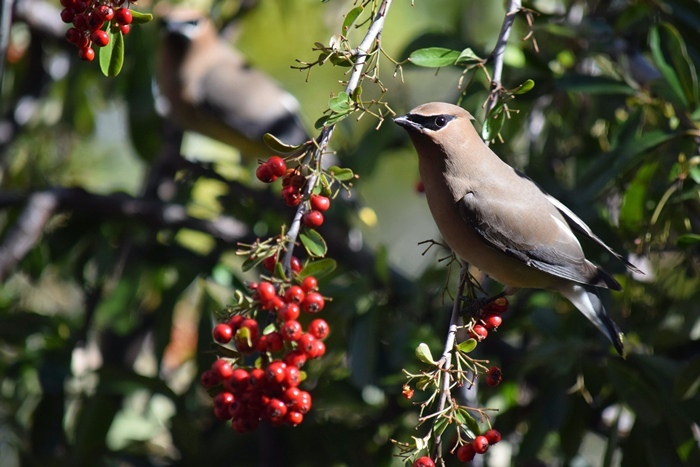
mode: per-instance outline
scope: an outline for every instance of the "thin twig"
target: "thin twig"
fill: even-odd
[[[364,71],[364,66],[374,43],[378,40],[383,28],[392,0],[384,0],[378,9],[365,37],[357,48],[356,60],[345,90],[347,94],[352,95],[358,85]],[[301,226],[303,216],[307,209],[305,203],[300,203],[287,233],[288,241],[283,262],[286,274],[290,272],[293,252]],[[331,124],[323,129],[318,139],[316,154],[320,157],[327,152],[329,143],[335,128],[335,124]],[[307,199],[315,186],[318,178],[318,173],[314,172],[308,179],[303,197]]]
[[[497,103],[499,92],[501,85],[505,49],[516,14],[522,9],[521,0],[510,0],[507,9],[498,39],[495,47],[490,57],[493,61],[494,67],[491,83],[490,94],[487,101],[486,108],[486,119]]]

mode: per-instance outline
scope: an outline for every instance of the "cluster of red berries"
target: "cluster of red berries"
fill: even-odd
[[[457,449],[457,458],[462,462],[470,462],[478,454],[483,454],[488,451],[489,446],[496,444],[501,440],[501,436],[500,432],[494,429],[490,429],[482,435],[476,437],[472,442],[464,444]]]
[[[302,380],[302,374],[300,370],[307,360],[322,357],[326,351],[324,340],[330,332],[330,327],[325,320],[318,318],[311,320],[305,328],[299,321],[302,312],[314,315],[324,309],[325,299],[317,290],[317,280],[309,275],[299,283],[278,290],[270,281],[250,284],[256,309],[267,317],[274,315],[274,325],[266,327],[267,333],[261,333],[260,325],[256,319],[238,314],[231,316],[226,323],[217,324],[213,330],[213,339],[221,344],[233,344],[239,353],[249,355],[257,351],[262,358],[258,359],[261,364],[249,369],[236,365],[223,358],[217,360],[201,376],[201,383],[207,389],[219,386],[221,390],[214,398],[214,415],[221,420],[232,420],[232,428],[238,432],[248,432],[254,430],[263,419],[275,426],[286,424],[293,426],[300,424],[312,405],[311,394],[298,388]]]
[[[64,23],[74,24],[66,33],[66,38],[68,42],[76,46],[79,50],[79,58],[90,62],[96,56],[92,46],[101,47],[108,45],[110,40],[107,30],[114,32],[119,31],[125,35],[129,33],[132,21],[132,13],[127,7],[121,7],[125,0],[108,0],[104,2],[97,0],[60,0],[62,6],[61,17]]]
[[[487,337],[489,332],[498,328],[502,322],[502,314],[508,310],[508,300],[504,297],[499,297],[499,298],[487,304],[480,312],[476,323],[472,328],[470,332],[470,336],[478,341],[482,341]]]
[[[293,207],[299,205],[303,199],[303,189],[306,183],[306,178],[299,173],[297,169],[288,169],[285,160],[278,156],[271,156],[268,160],[259,165],[256,171],[256,177],[264,183],[272,183],[282,176],[282,197],[284,201],[288,206]],[[302,217],[302,221],[307,227],[316,228],[323,224],[324,220],[323,212],[330,208],[330,199],[325,196],[313,194],[309,197],[309,208]]]

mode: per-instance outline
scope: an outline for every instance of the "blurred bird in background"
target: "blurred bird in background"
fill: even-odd
[[[460,107],[445,103],[427,103],[394,120],[407,131],[419,155],[419,169],[431,213],[445,241],[458,256],[506,286],[506,294],[521,288],[538,288],[558,291],[588,318],[613,344],[620,355],[624,355],[623,335],[603,307],[596,288],[622,289],[620,284],[610,275],[587,260],[573,229],[593,240],[624,263],[632,271],[641,272],[605,244],[584,222],[559,201],[547,194],[529,178],[506,164],[483,142],[471,122],[473,116]]]
[[[159,104],[166,116],[176,123],[181,129],[194,131],[236,147],[247,160],[270,154],[263,142],[263,135],[269,132],[287,144],[298,145],[310,139],[299,118],[299,102],[268,75],[249,66],[242,54],[219,36],[211,20],[202,12],[190,9],[176,8],[164,13],[162,17],[162,28],[156,75],[159,97],[163,102]]]

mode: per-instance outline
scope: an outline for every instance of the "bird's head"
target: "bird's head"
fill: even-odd
[[[163,15],[160,20],[162,33],[167,40],[180,45],[185,46],[197,40],[201,37],[212,34],[216,34],[213,25],[206,15],[200,11],[191,9],[178,8],[170,11]]]

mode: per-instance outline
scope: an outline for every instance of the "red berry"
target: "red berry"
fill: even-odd
[[[291,405],[291,409],[298,411],[303,414],[308,413],[312,406],[312,402],[311,395],[305,391],[301,391],[296,401]]]
[[[271,311],[276,312],[280,310],[286,305],[284,301],[281,297],[277,296],[275,296],[269,301],[265,304],[264,309]]]
[[[434,462],[431,458],[427,456],[424,456],[419,458],[413,463],[413,467],[435,467],[435,463]]]
[[[303,197],[300,190],[296,187],[290,185],[283,188],[281,194],[284,201],[288,206],[293,207],[299,205]]]
[[[220,381],[218,377],[215,373],[210,370],[206,370],[201,374],[200,378],[200,382],[202,386],[206,389],[216,386]]]
[[[316,344],[314,343],[318,340],[312,335],[305,332],[298,340],[298,348],[302,350],[309,358],[315,358]]]
[[[260,389],[265,385],[267,376],[265,371],[259,368],[254,368],[249,372],[249,376],[248,387],[252,390]]]
[[[457,451],[457,456],[460,462],[469,462],[474,459],[476,453],[474,447],[472,443],[466,443],[461,446]]]
[[[299,398],[301,391],[297,386],[291,386],[284,391],[283,396],[284,400],[290,405],[295,403]],[[287,368],[293,368],[288,366]]]
[[[286,387],[295,387],[299,385],[301,381],[301,374],[299,369],[295,366],[289,365],[291,366],[286,366],[284,370],[285,374],[283,382]]]
[[[266,405],[266,414],[269,420],[274,421],[281,421],[286,414],[288,409],[285,403],[279,399],[273,397]]]
[[[324,220],[323,215],[320,211],[312,210],[305,213],[302,218],[302,222],[308,227],[312,228],[316,228],[322,225]]]
[[[297,273],[302,270],[302,265],[300,261],[297,257],[293,256],[292,256],[290,265],[293,272]]]
[[[301,284],[302,289],[307,293],[311,291],[316,290],[318,286],[318,282],[316,278],[312,276],[308,276],[303,279],[303,280]]]
[[[91,35],[91,39],[94,45],[101,47],[108,45],[109,41],[109,36],[105,31],[101,30],[96,30]]]
[[[470,331],[470,336],[478,341],[481,341],[485,339],[488,335],[488,330],[482,325],[478,324],[474,326],[473,327],[471,333]]]
[[[307,294],[304,300],[301,304],[301,309],[306,312],[311,313],[317,313],[321,311],[324,307],[325,303],[323,296],[316,292],[312,292]]]
[[[286,365],[283,361],[276,360],[270,363],[265,371],[265,375],[268,381],[276,383],[280,383],[285,380],[286,371],[285,373]]]
[[[501,314],[508,310],[509,305],[508,300],[504,297],[500,297],[495,300],[489,303],[484,307],[484,311],[492,313]]]
[[[492,367],[487,371],[486,378],[486,383],[490,386],[494,387],[499,385],[502,380],[502,370],[498,367]]]
[[[272,156],[266,162],[269,166],[272,173],[274,175],[277,177],[283,176],[286,174],[287,168],[285,161],[281,157],[277,156]]]
[[[302,350],[298,349],[288,353],[284,358],[284,362],[288,365],[293,366],[297,366],[295,367],[300,368],[307,362],[307,356]]]
[[[88,15],[81,13],[81,14],[77,14],[73,19],[73,23],[76,28],[81,31],[85,31],[89,29]]]
[[[228,410],[228,406],[234,402],[235,398],[233,394],[229,392],[221,392],[215,396],[214,401],[214,406],[219,407],[225,408],[224,407]]]
[[[277,259],[275,255],[271,256],[269,256],[264,259],[262,263],[264,268],[270,272],[273,272],[277,263]]]
[[[315,342],[315,348],[313,351],[313,357],[311,358],[319,358],[323,356],[324,355],[326,351],[326,347],[323,341],[317,339]]]
[[[266,352],[268,349],[268,339],[267,335],[262,335],[257,338],[253,343],[253,348],[257,351],[261,353]]]
[[[322,212],[328,210],[330,206],[330,199],[327,197],[319,195],[311,195],[310,200],[311,209]]]
[[[122,34],[123,35],[127,35],[130,31],[131,25],[121,24],[118,26],[120,31]]]
[[[318,339],[325,339],[328,335],[330,331],[330,327],[326,321],[322,319],[315,319],[309,323],[308,328],[308,332],[312,335]]]
[[[241,368],[237,368],[233,370],[232,375],[228,379],[224,380],[224,387],[235,394],[239,394],[244,392],[247,388],[249,384],[249,373],[245,370]]]
[[[83,47],[79,49],[79,58],[82,60],[87,61],[91,61],[95,58],[95,53],[93,49],[89,47]]]
[[[494,429],[490,429],[484,433],[484,435],[487,439],[490,445],[496,444],[497,443],[501,440],[501,436],[500,432]]]
[[[502,319],[500,315],[494,314],[488,314],[482,318],[484,325],[487,330],[492,330],[497,328],[502,324]]]
[[[223,344],[230,342],[233,336],[233,331],[231,327],[227,324],[221,323],[222,324],[217,324],[214,328],[212,332],[213,339],[217,342]]]
[[[290,425],[294,427],[297,426],[303,422],[303,418],[304,418],[303,414],[297,411],[288,411],[285,417],[285,422]]]
[[[70,7],[66,7],[61,11],[60,15],[63,22],[68,24],[73,22],[75,15],[75,11],[74,9]]]
[[[99,6],[97,10],[100,15],[105,22],[111,21],[114,17],[114,11],[110,6],[103,4]]]
[[[263,303],[269,302],[273,297],[277,296],[276,290],[273,284],[266,281],[264,281],[259,283],[257,290],[256,289],[258,299]]]
[[[300,304],[304,301],[305,293],[303,289],[300,286],[294,285],[289,287],[285,293],[284,299],[288,303],[293,303]]]
[[[129,9],[125,8],[118,8],[114,13],[114,18],[117,24],[124,25],[130,25],[132,22],[132,14]]]
[[[270,183],[274,182],[277,178],[272,172],[271,167],[266,163],[262,163],[256,170],[256,176],[261,182],[266,183]]]
[[[78,46],[78,45],[82,36],[83,37],[85,36],[76,28],[71,28],[66,31],[66,40],[71,44]]]
[[[75,3],[75,0],[60,0],[60,2],[61,6],[66,7],[73,7]]]
[[[98,12],[94,11],[88,14],[88,21],[89,27],[91,31],[95,31],[99,29],[104,25],[104,21],[101,15]]]
[[[248,318],[243,320],[240,326],[238,333],[244,328],[248,330],[249,336],[251,342],[257,339],[259,335],[259,326],[256,320]]]
[[[267,339],[267,350],[270,352],[277,352],[282,350],[284,343],[281,335],[278,331],[274,331],[266,335]]]
[[[484,436],[477,436],[474,440],[472,444],[473,444],[474,451],[478,454],[482,454],[488,451],[489,445],[488,439]]]
[[[227,324],[232,328],[234,334],[239,329],[240,325],[244,320],[245,318],[241,315],[235,315],[230,318],[229,319]]]
[[[289,320],[285,321],[280,329],[280,333],[282,334],[282,338],[286,341],[297,341],[301,337],[303,333],[301,324],[295,320]]]
[[[226,379],[231,377],[233,373],[233,369],[230,364],[230,363],[225,360],[221,359],[217,359],[211,366],[211,371],[218,375],[218,376],[222,381]]]
[[[300,314],[300,310],[299,306],[295,303],[287,303],[284,307],[277,312],[277,315],[280,320],[284,322],[291,320],[297,320]]]
[[[419,193],[424,193],[425,191],[425,189],[424,184],[422,180],[418,180],[420,181],[416,182],[415,189],[416,192]]]

